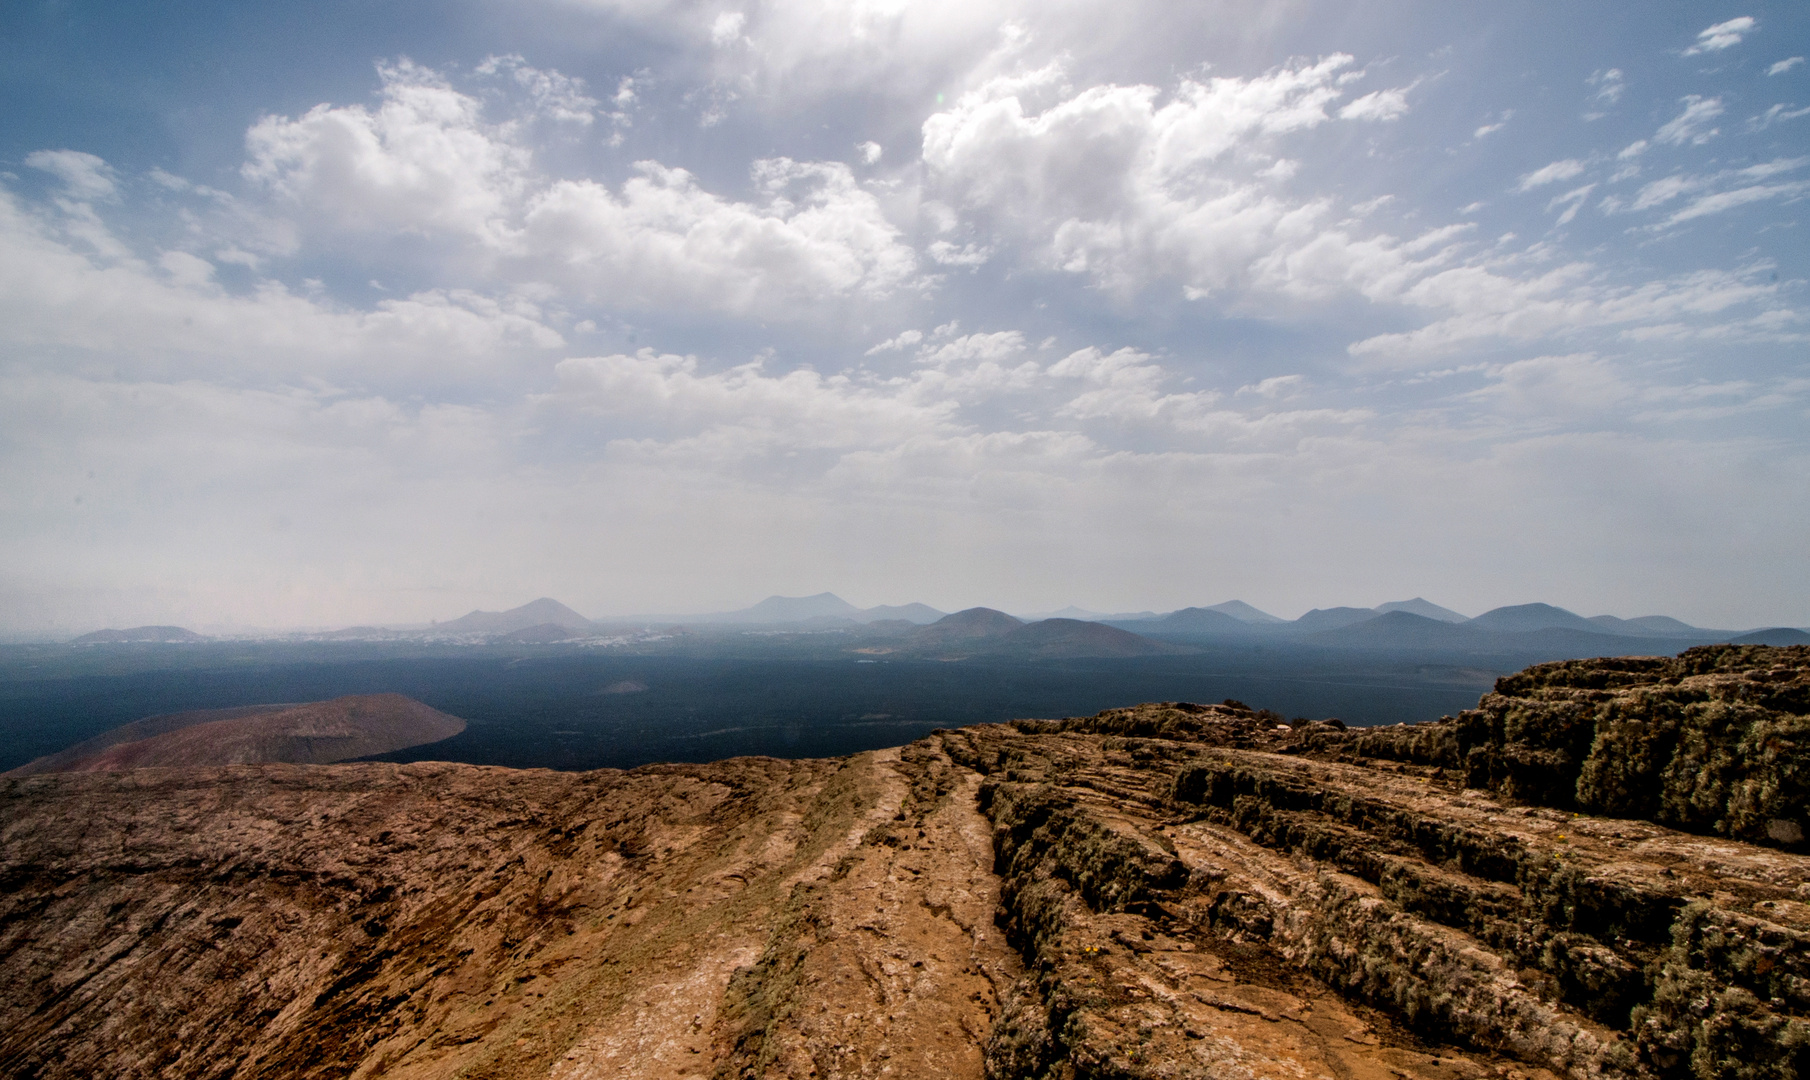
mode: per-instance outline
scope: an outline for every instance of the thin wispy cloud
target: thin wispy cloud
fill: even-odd
[[[1575,178],[1583,173],[1586,167],[1582,161],[1575,159],[1563,159],[1549,164],[1521,176],[1515,186],[1515,191],[1524,192],[1546,185]]]
[[[1711,126],[1711,122],[1726,111],[1720,98],[1688,95],[1681,99],[1682,111],[1658,129],[1653,137],[1655,141],[1677,146],[1689,143],[1700,145],[1719,135],[1719,128]]]
[[[1695,43],[1683,52],[1687,56],[1718,52],[1734,47],[1756,28],[1757,20],[1750,16],[1740,16],[1708,27],[1699,33]]]

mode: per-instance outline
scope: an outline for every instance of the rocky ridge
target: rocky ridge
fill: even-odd
[[[42,776],[0,782],[0,1072],[18,1076],[770,1077],[1324,1077],[1328,1080],[1787,1079],[1810,1074],[1810,856],[1802,837],[1810,648],[1712,647],[1669,658],[1546,664],[1502,680],[1474,711],[1434,724],[1355,730],[1224,704],[1157,703],[1081,718],[946,730],[902,749],[821,762],[760,759],[577,774],[440,765],[247,766]]]

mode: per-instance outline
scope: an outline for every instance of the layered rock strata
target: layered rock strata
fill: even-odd
[[[1810,856],[1778,821],[1801,821],[1798,751],[1810,649],[1694,650],[1675,660],[1543,666],[1502,681],[1477,711],[1440,724],[1352,731],[1227,705],[1154,704],[1065,721],[1030,721],[941,732],[902,749],[825,762],[755,759],[580,775],[439,765],[254,766],[47,776],[0,782],[0,1074],[13,1076],[396,1077],[1231,1077],[1346,1080],[1785,1079],[1810,1075]],[[1613,817],[1593,812],[1621,746],[1641,747],[1637,774],[1661,793]],[[1683,800],[1686,772],[1720,769]],[[1534,759],[1552,775],[1531,787]]]

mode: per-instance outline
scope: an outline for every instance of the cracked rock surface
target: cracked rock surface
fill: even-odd
[[[899,749],[818,762],[757,759],[576,774],[437,764],[265,765],[40,776],[0,783],[0,1074],[25,1077],[861,1077],[1122,1078],[1795,1080],[1810,1075],[1810,858],[1803,841],[1810,648],[1718,647],[1667,658],[1546,664],[1503,680],[1475,711],[1435,724],[1347,731],[1333,722],[1288,724],[1240,705],[1150,704],[1082,718],[947,730]]]

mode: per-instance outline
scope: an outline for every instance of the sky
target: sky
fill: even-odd
[[[1715,628],[1810,622],[1810,9],[1800,3],[1080,2],[1076,0],[492,0],[228,3],[17,0],[0,10],[0,633],[49,636],[144,623],[272,628],[441,619],[552,595],[590,616],[718,610],[830,589],[854,603],[1161,611],[1240,598],[1278,614],[1423,596],[1468,614],[1530,600],[1627,617],[1663,613]]]

